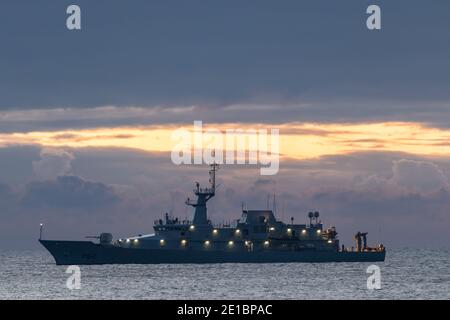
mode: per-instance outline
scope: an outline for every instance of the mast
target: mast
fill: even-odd
[[[195,183],[194,193],[197,197],[196,202],[188,198],[185,203],[190,206],[194,208],[192,223],[196,225],[203,225],[208,224],[206,203],[213,197],[215,196],[216,182],[216,172],[219,168],[219,164],[214,163],[210,165],[209,176],[209,187],[205,188],[201,188],[198,182]]]

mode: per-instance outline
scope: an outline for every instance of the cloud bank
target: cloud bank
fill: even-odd
[[[276,194],[276,209],[278,217],[287,221],[292,217],[298,222],[306,221],[306,213],[311,210],[320,210],[324,224],[337,226],[343,242],[349,246],[352,242],[352,235],[359,230],[369,232],[371,241],[383,243],[390,246],[428,246],[439,247],[450,240],[446,230],[450,225],[450,199],[449,176],[450,161],[413,158],[407,158],[405,154],[368,154],[360,153],[344,156],[326,157],[313,161],[296,161],[283,163],[279,174],[269,179],[259,177],[257,168],[234,166],[224,166],[219,172],[219,187],[217,195],[210,203],[209,210],[210,217],[216,222],[231,221],[239,217],[242,203],[249,209],[266,208],[268,195]],[[184,200],[190,195],[193,180],[207,183],[207,168],[203,166],[175,166],[168,162],[168,154],[153,154],[116,149],[89,149],[59,150],[60,162],[53,160],[47,164],[45,172],[49,171],[50,163],[55,164],[53,172],[60,172],[61,165],[71,153],[70,175],[50,176],[46,179],[38,179],[33,175],[21,183],[8,182],[6,174],[0,187],[1,216],[8,222],[0,226],[0,243],[12,243],[8,239],[14,239],[15,246],[27,248],[37,247],[34,236],[39,222],[45,222],[46,237],[79,239],[86,235],[110,231],[117,237],[151,232],[154,220],[159,218],[167,211],[182,218],[189,217],[192,210],[184,205]],[[35,150],[37,156],[48,151]],[[109,174],[121,169],[117,175]],[[31,157],[28,165],[33,167]],[[374,166],[369,161],[379,164]]]
[[[55,148],[43,148],[40,153],[40,160],[32,162],[33,171],[36,178],[40,180],[47,180],[54,179],[57,177],[66,175],[70,173],[71,169],[71,163],[74,158],[72,154],[64,150]]]

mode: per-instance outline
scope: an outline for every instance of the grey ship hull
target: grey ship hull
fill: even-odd
[[[112,246],[106,246],[87,241],[70,241],[40,240],[40,242],[50,253],[54,258],[57,265],[86,265],[109,264],[168,264],[219,263],[276,263],[299,262],[313,263],[336,262],[379,262],[385,260],[385,251],[379,252],[348,252],[307,250],[303,251],[269,251],[247,252],[234,252],[206,250],[195,250],[185,249],[181,250],[159,249],[145,249],[127,248]]]

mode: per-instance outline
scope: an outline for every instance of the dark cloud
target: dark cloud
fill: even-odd
[[[417,122],[430,127],[449,128],[450,118],[450,105],[445,102],[434,104],[418,102],[399,102],[387,101],[387,108],[380,108],[380,103],[366,100],[359,102],[354,102],[349,105],[338,105],[326,102],[314,102],[303,108],[302,101],[292,105],[276,104],[270,106],[245,104],[238,107],[231,105],[217,107],[197,106],[180,106],[172,108],[167,108],[151,106],[133,107],[101,107],[81,110],[77,108],[17,111],[6,111],[0,112],[0,132],[22,132],[64,130],[87,128],[144,126],[153,125],[174,125],[192,123],[197,120],[201,120],[205,123],[264,123],[272,125],[291,123],[318,123],[317,128],[311,129],[284,129],[282,134],[294,134],[326,136],[331,132],[320,128],[320,123],[354,123],[358,124],[380,122]],[[89,138],[77,136],[73,134],[64,134],[56,137],[61,141],[67,139],[81,141],[98,138],[129,138],[132,136],[102,136]],[[429,143],[446,147],[446,141],[436,140]],[[345,133],[344,129],[337,133]]]
[[[76,1],[82,7],[83,27],[82,32],[68,32],[65,27],[65,10],[71,1],[35,1],[5,1],[0,12],[2,47],[0,54],[0,108],[4,110],[65,107],[128,106],[157,107],[200,106],[185,119],[193,120],[201,114],[206,120],[237,121],[314,121],[411,120],[448,124],[450,70],[448,37],[450,2],[434,1],[425,5],[420,0],[376,1],[382,8],[383,29],[372,33],[365,28],[366,10],[371,1],[286,0],[275,3],[271,0],[246,1],[234,0],[207,2],[198,0],[184,1],[153,1],[137,0],[130,4],[119,1]],[[51,122],[53,126],[72,127],[152,121],[151,116],[144,119],[131,117],[119,119],[68,119]],[[12,130],[30,130],[30,123],[16,121]],[[244,105],[270,105],[278,111],[256,110]],[[171,116],[157,115],[158,122],[168,122]],[[242,111],[225,107],[244,103]]]
[[[273,180],[267,179],[257,179],[254,184],[256,186],[254,187],[265,186],[273,186],[275,182]]]
[[[81,210],[87,207],[96,207],[109,206],[113,204],[119,199],[112,188],[102,183],[87,181],[79,177],[73,176],[59,176],[56,180],[38,181],[34,181],[27,184],[22,201],[27,207],[45,207],[68,208],[78,208]]]
[[[0,181],[10,184],[19,184],[23,183],[32,177],[33,173],[32,162],[40,159],[41,148],[38,146],[12,146],[10,147],[0,148]]]
[[[0,204],[4,205],[5,203],[9,202],[15,197],[15,193],[13,189],[8,185],[3,183],[0,183]]]

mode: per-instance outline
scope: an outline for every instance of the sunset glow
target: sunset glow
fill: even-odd
[[[278,128],[280,132],[280,152],[282,158],[308,159],[329,155],[336,155],[362,151],[387,151],[404,152],[412,154],[434,156],[450,156],[450,130],[427,127],[419,123],[397,122],[385,122],[366,124],[335,124],[293,123],[278,125],[244,124],[204,124],[204,132],[210,129],[217,129],[224,133],[228,129],[267,129]],[[192,133],[193,126],[189,124],[179,125],[107,128],[20,133],[8,133],[0,134],[0,147],[15,145],[39,145],[49,147],[58,147],[81,148],[90,147],[131,148],[151,152],[168,152],[172,150],[176,143],[171,137],[173,131],[182,127]],[[204,135],[204,145],[208,146],[208,141],[211,137]]]

